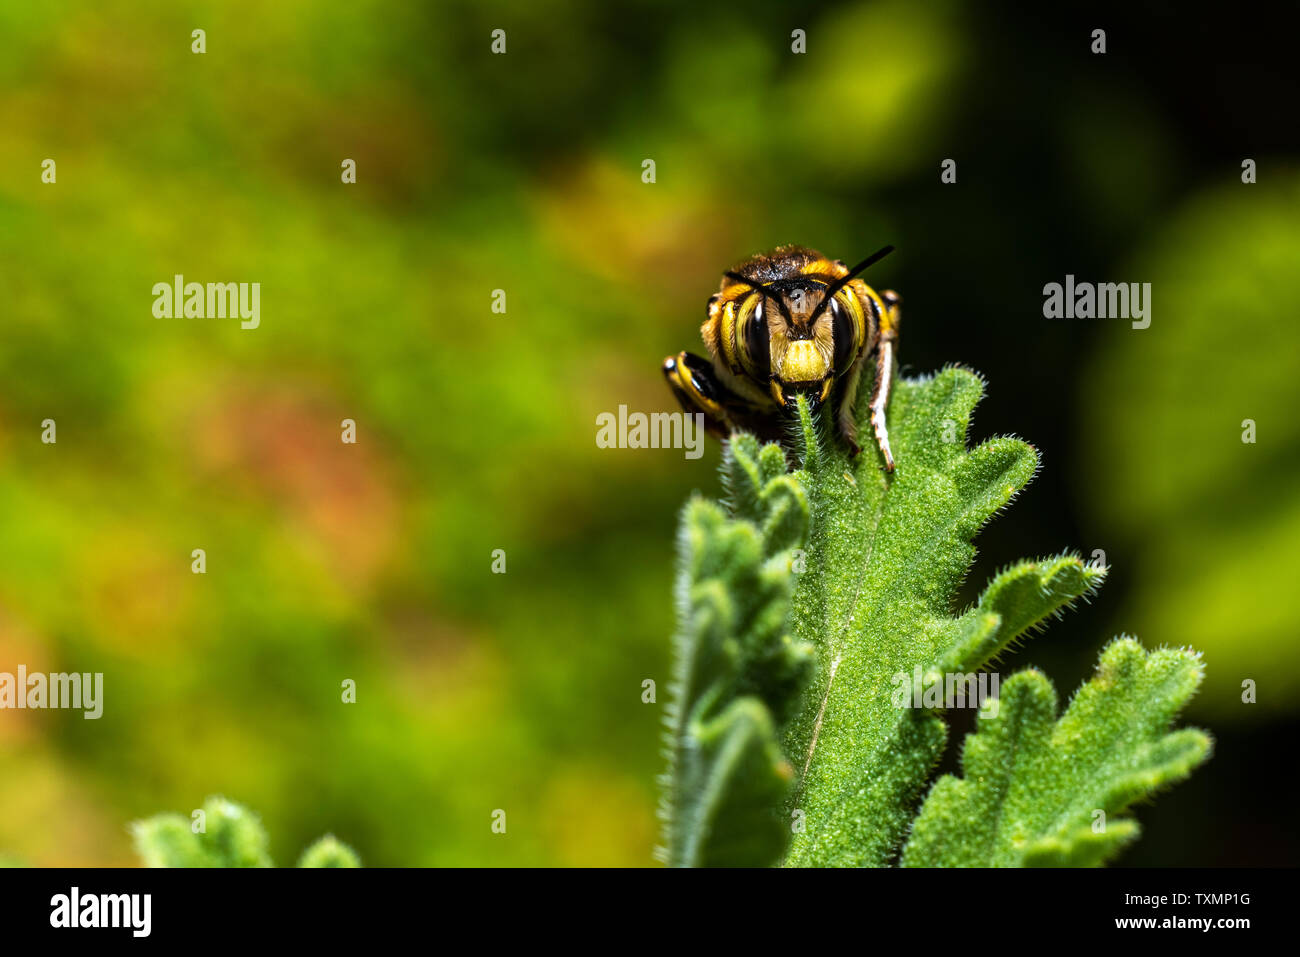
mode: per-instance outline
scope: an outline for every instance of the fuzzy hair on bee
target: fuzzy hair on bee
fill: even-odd
[[[765,441],[783,441],[800,394],[814,410],[825,406],[833,412],[836,432],[855,456],[860,453],[854,412],[860,380],[868,363],[875,367],[871,399],[871,426],[887,472],[895,469],[885,415],[893,378],[901,299],[894,291],[877,292],[857,276],[894,249],[888,245],[851,268],[810,248],[791,245],[752,257],[724,274],[718,292],[710,298],[701,332],[709,359],[685,351],[664,360],[663,375],[685,411],[703,414],[710,433],[723,438],[738,430],[753,432]]]

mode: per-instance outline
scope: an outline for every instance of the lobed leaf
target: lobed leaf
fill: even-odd
[[[916,821],[902,859],[903,866],[1095,866],[1112,857],[1140,833],[1135,820],[1118,816],[1134,802],[1187,777],[1211,752],[1210,738],[1196,728],[1169,732],[1173,719],[1194,693],[1204,674],[1198,654],[1182,650],[1160,650],[1148,654],[1132,639],[1117,639],[1104,650],[1095,677],[1081,688],[1058,721],[1056,693],[1047,678],[1035,671],[1020,672],[1005,683],[997,716],[980,716],[976,732],[965,739],[962,778],[944,776],[934,785]]]
[[[888,415],[898,468],[887,475],[873,442],[863,441],[864,451],[852,462],[837,442],[821,442],[808,413],[803,412],[803,481],[813,515],[806,572],[798,578],[793,598],[792,635],[817,649],[820,667],[784,745],[802,771],[791,805],[804,812],[805,831],[794,838],[786,863],[798,865],[885,865],[901,846],[926,781],[944,748],[947,726],[934,712],[895,706],[892,693],[899,675],[975,672],[1020,637],[1095,588],[1105,572],[1068,555],[1018,564],[995,578],[972,609],[954,614],[955,595],[974,558],[973,535],[1035,475],[1038,455],[1028,444],[1013,438],[994,438],[968,451],[965,440],[973,410],[983,392],[983,381],[965,369],[948,368],[932,378],[899,382]]]
[[[359,857],[353,849],[333,836],[327,834],[319,839],[304,851],[298,862],[299,868],[357,868],[361,867]]]
[[[192,822],[176,814],[161,814],[133,823],[130,828],[137,853],[146,867],[272,867],[268,837],[257,816],[240,804],[216,796],[207,798],[203,806],[202,829],[196,832]],[[327,834],[306,850],[299,860],[299,867],[359,867],[361,862],[353,849]]]
[[[131,828],[137,852],[147,867],[269,867],[268,838],[258,818],[243,806],[220,797],[209,797],[204,805],[203,830],[196,833],[190,822],[176,814],[162,814],[133,824]]]
[[[794,775],[779,746],[779,727],[797,703],[814,661],[811,649],[790,640],[785,631],[791,585],[791,550],[801,543],[809,520],[804,489],[788,474],[783,451],[776,444],[760,448],[752,436],[738,436],[728,445],[723,470],[729,508],[696,498],[684,510],[679,548],[677,667],[667,718],[668,770],[663,779],[663,846],[659,856],[673,866],[766,865],[780,859],[791,829],[778,815]]]
[[[1051,684],[1033,671],[1005,683],[1001,719],[984,718],[966,744],[967,781],[946,777],[934,785],[918,819],[915,811],[947,740],[941,702],[895,693],[910,684],[961,686],[1021,639],[1099,587],[1107,571],[1070,553],[1014,564],[994,576],[972,606],[959,611],[954,598],[976,555],[972,539],[1032,478],[1039,462],[1035,449],[1016,438],[992,438],[970,450],[965,438],[984,383],[970,371],[949,367],[933,377],[898,382],[888,414],[897,468],[889,475],[866,431],[868,394],[863,390],[857,410],[864,450],[852,460],[838,441],[824,441],[804,399],[789,446],[800,467],[789,473],[786,450],[739,434],[729,441],[722,470],[727,507],[697,499],[682,516],[674,697],[668,713],[668,771],[663,780],[664,859],[674,865],[884,865],[893,862],[911,833],[902,864],[1099,864],[1137,834],[1136,822],[1116,815],[1134,800],[1187,774],[1208,754],[1208,739],[1199,731],[1164,732],[1201,677],[1199,660],[1184,652],[1157,652],[1148,659],[1132,641],[1110,646],[1097,679],[1084,688],[1058,723]],[[1110,816],[1104,829],[1093,828],[1097,809]]]

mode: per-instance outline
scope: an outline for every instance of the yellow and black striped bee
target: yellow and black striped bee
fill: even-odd
[[[855,456],[859,453],[853,409],[864,365],[874,356],[875,370],[870,419],[887,472],[895,468],[884,414],[891,386],[900,314],[900,297],[892,291],[876,292],[856,275],[894,250],[889,245],[851,268],[810,249],[791,245],[751,258],[723,276],[719,292],[710,298],[701,332],[710,361],[684,351],[665,360],[662,371],[685,411],[704,414],[709,432],[723,438],[735,430],[749,431],[768,441],[783,441],[789,434],[788,417],[796,407],[795,396],[804,394],[814,409],[825,405],[835,411],[837,431]]]

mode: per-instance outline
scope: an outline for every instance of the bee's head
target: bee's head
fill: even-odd
[[[844,374],[861,353],[869,333],[861,301],[848,283],[862,270],[893,250],[888,246],[838,278],[798,275],[762,283],[731,271],[726,276],[751,288],[737,315],[738,341],[751,374],[766,381],[773,399],[784,408],[794,408],[796,396],[804,393],[814,409],[827,400],[837,376]]]
[[[771,394],[781,406],[793,406],[796,394],[805,393],[814,409],[827,399],[836,373],[836,353],[850,350],[853,337],[844,306],[833,296],[825,307],[828,284],[814,280],[792,279],[777,283],[755,308],[758,312],[754,319],[766,330]],[[837,351],[837,341],[843,347]]]

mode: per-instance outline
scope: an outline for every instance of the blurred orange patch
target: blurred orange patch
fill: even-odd
[[[377,435],[367,431],[364,419],[357,424],[357,444],[344,444],[341,421],[352,416],[301,387],[260,387],[229,389],[195,415],[193,436],[198,464],[218,485],[267,502],[287,521],[305,529],[319,547],[326,564],[350,586],[370,584],[391,559],[399,534],[399,503],[391,468],[376,450]]]

